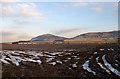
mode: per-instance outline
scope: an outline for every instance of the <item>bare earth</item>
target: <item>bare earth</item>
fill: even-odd
[[[71,77],[88,78],[96,78],[111,79],[111,78],[115,79],[120,78],[120,45],[118,44],[50,44],[32,45],[7,45],[3,44],[2,47],[3,47],[1,51],[0,52],[0,61],[2,64],[2,74],[3,78],[14,77],[18,78],[19,77],[62,77]]]

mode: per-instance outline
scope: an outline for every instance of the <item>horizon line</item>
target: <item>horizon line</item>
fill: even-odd
[[[70,39],[73,38],[83,34],[88,34],[88,33],[104,33],[105,32],[106,33],[106,32],[114,32],[114,31],[118,31],[119,32],[120,30],[104,31],[103,32],[87,32],[87,33],[83,33],[69,38],[67,37],[64,37],[64,36],[59,36],[59,35],[56,35],[51,33],[46,33],[46,34],[54,35],[54,36],[62,37],[67,39]],[[39,36],[45,35],[45,34],[41,34],[41,35],[35,36],[38,37]],[[18,41],[16,41],[17,43],[18,41],[25,41],[25,40],[18,40]],[[1,43],[10,43],[10,42],[1,42]],[[14,40],[13,42],[15,42]],[[35,37],[32,37],[35,38]],[[32,39],[32,38],[31,39]],[[11,41],[12,42],[12,41]]]

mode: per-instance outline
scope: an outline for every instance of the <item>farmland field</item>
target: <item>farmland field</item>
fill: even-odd
[[[70,77],[89,78],[101,78],[108,79],[115,78],[113,79],[120,78],[120,45],[118,44],[52,44],[26,45],[11,45],[3,44],[2,46],[2,50],[0,50],[0,60],[2,64],[2,76],[3,78],[14,77]]]

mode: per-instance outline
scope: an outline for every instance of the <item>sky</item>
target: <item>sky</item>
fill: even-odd
[[[2,15],[0,15],[0,18],[2,18],[2,21],[0,21],[0,26],[1,24],[2,28],[0,31],[0,32],[2,35],[2,42],[10,42],[24,40],[29,40],[34,37],[44,34],[51,34],[64,37],[70,38],[84,33],[93,32],[106,32],[111,31],[118,30],[118,3],[116,2],[3,2],[0,7]]]

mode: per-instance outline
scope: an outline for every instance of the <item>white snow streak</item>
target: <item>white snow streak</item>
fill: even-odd
[[[89,60],[88,60],[82,65],[83,67],[83,69],[88,71],[89,72],[94,73],[92,74],[96,75],[96,71],[95,73],[93,70],[92,71],[90,67],[89,69]],[[91,59],[93,57],[88,58]]]
[[[111,64],[109,64],[105,58],[106,55],[103,55],[102,59],[103,59],[105,66],[109,69],[114,73],[119,76],[120,76],[120,73],[117,69],[113,68]]]
[[[100,64],[98,60],[99,58],[98,56],[96,59],[98,65],[108,73],[111,74],[109,70],[104,67],[101,63]]]

